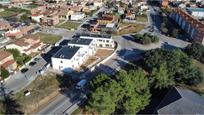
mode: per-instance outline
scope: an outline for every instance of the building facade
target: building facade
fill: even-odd
[[[199,43],[204,44],[204,24],[199,21],[190,15],[186,12],[180,9],[174,9],[173,13],[171,13],[170,17],[175,20],[178,25],[185,31],[189,34],[192,40]]]

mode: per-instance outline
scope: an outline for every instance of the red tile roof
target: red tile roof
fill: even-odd
[[[1,67],[6,68],[10,66],[8,65],[11,65],[17,62],[13,61],[15,60],[11,60],[9,61],[8,61],[1,65]]]
[[[0,51],[0,61],[10,56],[11,54],[12,56],[12,54],[6,51]]]

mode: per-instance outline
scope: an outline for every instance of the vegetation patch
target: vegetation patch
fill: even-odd
[[[17,63],[20,67],[21,66],[30,61],[32,58],[31,56],[25,54],[21,54],[20,51],[19,51],[16,49],[6,49],[7,51],[13,54],[14,59]]]
[[[119,24],[119,28],[117,34],[118,35],[122,35],[132,33],[136,33],[142,30],[142,28],[143,30],[145,25],[141,24],[131,23],[121,23]]]
[[[159,42],[159,38],[156,36],[154,36],[148,33],[146,33],[142,35],[140,34],[138,34],[132,35],[134,39],[134,41],[138,42],[139,43],[143,44],[147,45],[145,44],[155,43]]]
[[[145,14],[141,14],[143,15],[138,15],[136,16],[136,20],[142,22],[147,22],[148,20],[147,15]]]
[[[70,30],[72,29],[76,30],[80,24],[80,23],[68,21],[62,24],[57,25],[56,27],[58,28],[62,28]]]
[[[59,76],[50,73],[43,76],[39,76],[27,87],[21,91],[16,94],[12,95],[9,96],[10,99],[8,100],[13,100],[13,102],[15,102],[15,105],[14,105],[10,105],[10,114],[16,114],[18,113],[16,110],[20,111],[25,114],[32,114],[37,111],[44,106],[45,106],[54,98],[61,93],[58,91],[63,91],[58,89],[68,89],[72,84],[69,77],[67,76]],[[1,103],[0,101],[0,105],[6,105],[10,104],[3,101]],[[25,96],[25,91],[29,91],[30,93],[30,95],[29,96]],[[2,111],[6,111],[6,106],[2,107]],[[9,114],[7,112],[3,112],[1,113],[5,113]],[[12,110],[11,108],[13,108],[13,112]],[[17,105],[19,106],[14,106]]]
[[[50,34],[46,33],[39,32],[34,35],[36,35],[40,37],[40,39],[44,42],[42,43],[49,44],[53,44],[59,41],[62,37],[57,35]]]

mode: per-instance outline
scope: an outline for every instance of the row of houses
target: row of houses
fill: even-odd
[[[198,20],[196,19],[186,12],[184,10],[177,8],[178,9],[174,9],[174,10],[170,15],[171,18],[175,20],[178,25],[189,34],[193,41],[203,44],[204,44],[204,24]]]
[[[17,68],[17,64],[15,60],[14,59],[13,55],[10,53],[6,51],[2,50],[0,50],[0,55],[1,53],[0,58],[0,68],[4,68],[10,72],[15,71]]]
[[[86,17],[86,14],[84,13],[88,13],[91,12],[95,10],[103,5],[103,2],[100,0],[95,0],[91,2],[93,2],[93,5],[90,5],[87,3],[91,1],[86,1],[80,2],[76,4],[77,3],[72,3],[68,4],[64,3],[54,4],[46,4],[42,6],[39,6],[36,8],[31,9],[31,16],[32,20],[33,20],[44,25],[46,25],[50,26],[55,25],[59,23],[59,20],[71,20],[76,21],[81,20]]]
[[[83,34],[79,36],[81,37],[75,38],[69,42],[67,46],[62,47],[52,58],[52,65],[53,69],[58,70],[65,72],[71,72],[77,69],[79,69],[82,64],[85,63],[89,56],[93,56],[96,52],[98,48],[113,49],[115,46],[115,44],[112,38],[112,36],[108,35],[89,34]]]
[[[34,53],[36,53],[40,51],[44,48],[45,44],[40,40],[39,36],[33,35],[27,35],[22,38],[17,40],[16,41],[5,46],[8,49],[16,49],[20,51],[20,53],[28,55],[30,55]]]

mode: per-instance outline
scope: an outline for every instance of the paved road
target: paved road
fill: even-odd
[[[39,56],[37,57],[41,59],[37,62],[37,64],[33,66],[26,65],[25,68],[28,68],[28,71],[26,73],[22,73],[19,71],[10,77],[9,78],[9,79],[4,82],[4,86],[6,94],[7,93],[11,92],[15,93],[23,89],[31,83],[38,75],[35,73],[37,72],[42,68],[48,63],[50,63],[49,59],[47,58],[51,58],[52,54],[50,53],[54,52],[49,47],[47,51],[48,53],[45,57]],[[72,31],[68,31],[64,29],[49,28],[45,28],[41,31],[44,32],[45,32],[58,35],[63,35],[63,38],[56,44],[58,44],[65,40],[70,40],[74,34],[74,32]]]
[[[37,77],[36,72],[38,72],[41,68],[47,64],[47,62],[40,56],[37,57],[41,59],[37,62],[37,64],[31,67],[32,66],[27,65],[24,67],[28,68],[28,71],[26,73],[22,73],[19,71],[13,75],[12,76],[11,75],[9,79],[4,82],[4,86],[5,90],[6,93],[13,92],[14,92],[14,93],[19,91],[24,88],[30,83]]]
[[[89,72],[86,76],[90,81],[90,78],[94,77],[97,73],[101,73],[101,71],[110,75],[115,74],[115,72],[124,66],[129,62],[127,61],[131,61],[140,57],[141,52],[145,51],[146,50],[158,48],[162,47],[165,45],[164,42],[168,42],[167,46],[171,45],[176,46],[182,46],[182,47],[186,46],[187,43],[182,41],[177,41],[179,40],[169,38],[165,36],[160,35],[159,32],[154,33],[156,34],[160,37],[161,41],[161,42],[157,44],[153,44],[148,46],[143,46],[145,45],[138,44],[132,41],[132,39],[130,35],[120,36],[115,36],[114,39],[119,45],[119,48],[117,49],[117,53],[109,60],[104,64],[96,68],[93,72]],[[73,111],[77,108],[72,108],[72,106],[76,103],[80,101],[78,97],[82,94],[80,93],[76,93],[75,90],[71,90],[71,91],[64,93],[66,94],[61,95],[55,100],[52,102],[46,107],[42,109],[39,113],[42,114],[65,114],[70,114],[70,111]],[[74,94],[74,96],[67,96],[67,94]],[[66,112],[66,110],[69,110],[69,112],[67,113]],[[145,32],[147,32],[147,30],[142,31]],[[70,100],[75,100],[74,102]],[[79,27],[78,32],[80,29]]]

